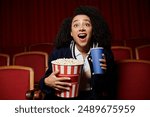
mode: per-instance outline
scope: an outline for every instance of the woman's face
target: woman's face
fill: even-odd
[[[76,43],[77,48],[82,51],[89,49],[90,45],[90,42],[92,34],[92,26],[90,18],[86,15],[77,15],[73,18],[71,26],[71,35]]]

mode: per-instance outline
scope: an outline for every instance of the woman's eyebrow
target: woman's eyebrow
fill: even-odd
[[[73,20],[73,23],[79,21],[77,20]]]
[[[88,19],[82,19],[85,21],[92,22]],[[78,21],[80,20],[74,20],[73,23]]]
[[[88,19],[82,19],[85,21],[89,21],[90,23],[90,20]]]

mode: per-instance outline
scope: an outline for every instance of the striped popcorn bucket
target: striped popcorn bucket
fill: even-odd
[[[58,78],[59,76],[59,78],[64,77],[70,77],[71,79],[71,86],[69,91],[65,91],[59,92],[61,91],[56,91],[56,95],[59,97],[68,98],[73,98],[78,96],[79,83],[80,79],[80,74],[82,66],[83,65],[64,65],[52,64],[52,70],[54,71],[59,70]]]
[[[52,64],[52,67],[53,71],[59,70],[59,74],[62,75],[69,75],[67,76],[72,75],[79,75],[80,74],[82,65],[62,65]]]
[[[56,91],[56,95],[59,97],[68,98],[73,98],[78,96],[78,93],[79,83],[74,83],[76,82],[72,83],[71,82],[71,86],[69,91]]]

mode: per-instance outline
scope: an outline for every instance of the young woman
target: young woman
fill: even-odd
[[[55,95],[55,91],[58,90],[58,91],[65,90],[70,90],[70,85],[71,85],[68,81],[71,79],[67,77],[59,78],[58,79],[57,75],[60,71],[52,72],[52,66],[51,61],[60,58],[73,58],[84,61],[81,80],[80,81],[79,96],[74,99],[111,99],[112,97],[112,90],[113,70],[114,62],[113,55],[111,50],[111,46],[110,42],[111,36],[109,29],[106,23],[96,8],[85,6],[81,6],[77,8],[76,8],[71,18],[66,18],[63,23],[57,35],[56,40],[56,48],[52,53],[49,58],[49,67],[44,76],[40,81],[40,87],[42,91],[46,93],[46,95],[45,99],[62,99]],[[94,48],[96,47],[103,47],[104,49],[104,59],[100,59],[102,69],[104,69],[105,73],[101,75],[94,75],[92,74],[93,70],[91,63],[90,56],[90,48]]]

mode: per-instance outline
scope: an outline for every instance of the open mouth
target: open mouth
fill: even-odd
[[[77,35],[79,36],[78,37],[82,39],[83,39],[88,35],[85,33],[81,33]]]

